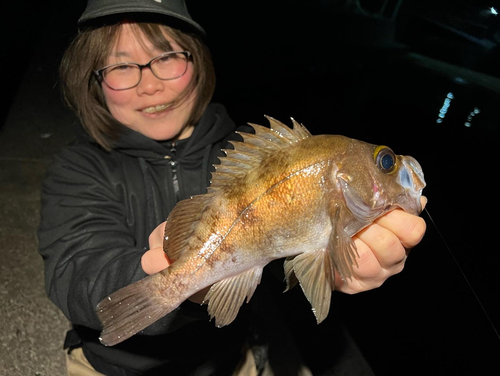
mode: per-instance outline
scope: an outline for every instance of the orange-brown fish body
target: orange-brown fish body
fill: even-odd
[[[311,136],[305,128],[295,122],[293,130],[270,118],[271,129],[253,125],[256,134],[242,134],[244,142],[234,142],[235,150],[228,150],[217,169],[208,193],[180,202],[171,213],[166,224],[165,251],[174,262],[166,270],[117,291],[98,305],[98,314],[104,326],[100,341],[111,346],[131,336],[173,310],[193,294],[208,286],[212,286],[206,297],[209,315],[215,318],[217,327],[226,325],[234,320],[242,303],[250,299],[259,282],[264,266],[274,259],[285,258],[285,271],[289,289],[299,282],[320,323],[328,314],[335,269],[347,280],[351,277],[356,258],[356,249],[351,236],[388,211],[398,207],[417,215],[421,210],[419,199],[425,184],[420,166],[412,157],[396,156],[388,147],[379,147],[342,136],[328,135]]]

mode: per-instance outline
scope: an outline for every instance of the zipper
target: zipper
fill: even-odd
[[[169,159],[169,163],[172,171],[172,180],[174,192],[176,198],[176,202],[180,200],[179,193],[179,183],[177,173],[177,168],[178,162],[174,159],[171,157],[167,155],[164,159]],[[170,151],[174,157],[176,152],[176,147],[175,143],[172,143],[170,150]]]

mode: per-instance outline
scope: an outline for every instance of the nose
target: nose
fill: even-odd
[[[137,88],[139,95],[152,95],[159,91],[163,90],[164,86],[164,82],[156,77],[153,73],[150,68],[147,67],[142,69],[142,77],[140,82]]]

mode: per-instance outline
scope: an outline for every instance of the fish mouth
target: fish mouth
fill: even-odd
[[[143,112],[148,113],[146,114],[151,114],[159,112],[166,110],[171,107],[171,104],[161,104],[159,105],[147,107],[141,110]]]
[[[406,190],[406,205],[402,205],[406,211],[412,212],[419,214],[422,210],[420,199],[422,192],[426,185],[423,172],[421,167],[417,160],[409,156],[404,156],[402,159],[403,168],[401,168],[399,172],[398,183]]]

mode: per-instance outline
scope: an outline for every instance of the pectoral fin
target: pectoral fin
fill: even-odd
[[[263,268],[254,268],[235,276],[219,281],[212,286],[206,296],[204,303],[208,301],[208,312],[211,319],[215,317],[216,327],[221,327],[230,324],[236,317],[241,306],[246,298],[247,303],[248,303],[261,279]]]
[[[341,276],[344,281],[351,278],[353,274],[353,265],[357,266],[356,257],[359,257],[354,241],[352,239],[344,230],[340,216],[341,212],[341,207],[333,207],[331,211],[332,227],[332,232],[330,236],[328,247],[330,251],[334,266]]]

